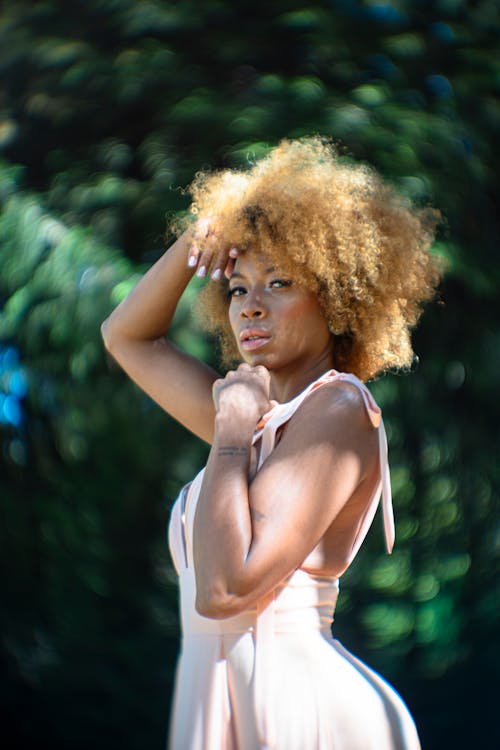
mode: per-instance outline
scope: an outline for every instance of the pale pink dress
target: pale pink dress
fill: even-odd
[[[179,577],[183,641],[177,672],[169,741],[170,750],[418,750],[420,746],[414,723],[402,699],[384,679],[345,649],[331,634],[330,629],[339,589],[339,579],[310,574],[299,568],[255,607],[236,616],[221,620],[202,617],[195,610],[195,584],[192,543],[193,521],[203,475],[203,470],[181,493],[173,508],[169,528],[169,545]],[[341,380],[354,384],[361,392],[368,415],[379,436],[380,484],[367,506],[350,555],[351,562],[368,532],[382,493],[382,508],[387,551],[391,552],[394,540],[394,527],[387,457],[387,441],[379,407],[363,383],[354,376],[332,370],[311,384],[292,401],[278,405],[268,414],[264,427],[255,433],[254,442],[262,438],[259,467],[273,449],[277,429],[287,421],[313,389],[333,380]]]

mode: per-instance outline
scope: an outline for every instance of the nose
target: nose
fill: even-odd
[[[261,295],[256,291],[251,291],[246,294],[240,313],[243,318],[252,319],[265,317],[266,313],[265,307],[262,301]]]

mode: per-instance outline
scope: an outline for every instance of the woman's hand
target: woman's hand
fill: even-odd
[[[269,398],[270,388],[270,373],[264,366],[251,367],[248,363],[242,363],[236,370],[230,371],[226,374],[225,378],[216,380],[213,385],[213,399],[217,414],[229,418],[234,422],[254,428],[260,418],[271,409],[276,402],[271,402]]]
[[[196,268],[196,275],[201,278],[205,277],[209,272],[212,280],[216,281],[221,279],[223,274],[229,278],[233,271],[235,262],[238,256],[238,248],[221,248],[221,242],[217,232],[216,224],[212,217],[199,219],[195,226],[188,252],[188,258],[187,263],[190,268]],[[203,244],[203,251],[199,248]]]

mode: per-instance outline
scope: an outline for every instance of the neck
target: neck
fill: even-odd
[[[334,367],[332,350],[330,348],[317,360],[313,362],[308,362],[305,366],[289,368],[286,367],[270,371],[271,384],[270,393],[270,398],[280,403],[288,402],[295,397],[311,383],[327,371]]]

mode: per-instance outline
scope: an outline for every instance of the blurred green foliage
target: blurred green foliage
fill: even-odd
[[[189,205],[183,188],[202,167],[239,166],[258,157],[282,137],[318,132],[338,140],[341,149],[373,164],[416,201],[439,206],[447,222],[436,249],[450,261],[438,304],[429,308],[414,338],[420,361],[411,375],[387,376],[371,386],[384,411],[388,430],[397,521],[397,547],[391,559],[384,555],[380,535],[374,532],[345,580],[334,627],[337,636],[396,684],[413,709],[425,748],[473,746],[481,725],[485,748],[499,743],[494,693],[498,679],[499,419],[497,388],[500,361],[498,232],[500,92],[500,6],[493,0],[277,2],[110,0],[79,2],[4,0],[0,10],[0,309],[1,570],[2,580],[0,663],[3,729],[11,747],[141,749],[163,747],[178,639],[175,581],[164,538],[169,506],[179,488],[205,460],[206,449],[156,408],[104,357],[98,325],[162,250],[167,219]],[[198,286],[193,284],[177,316],[174,334],[180,345],[209,360],[214,355],[191,321],[190,304]]]

